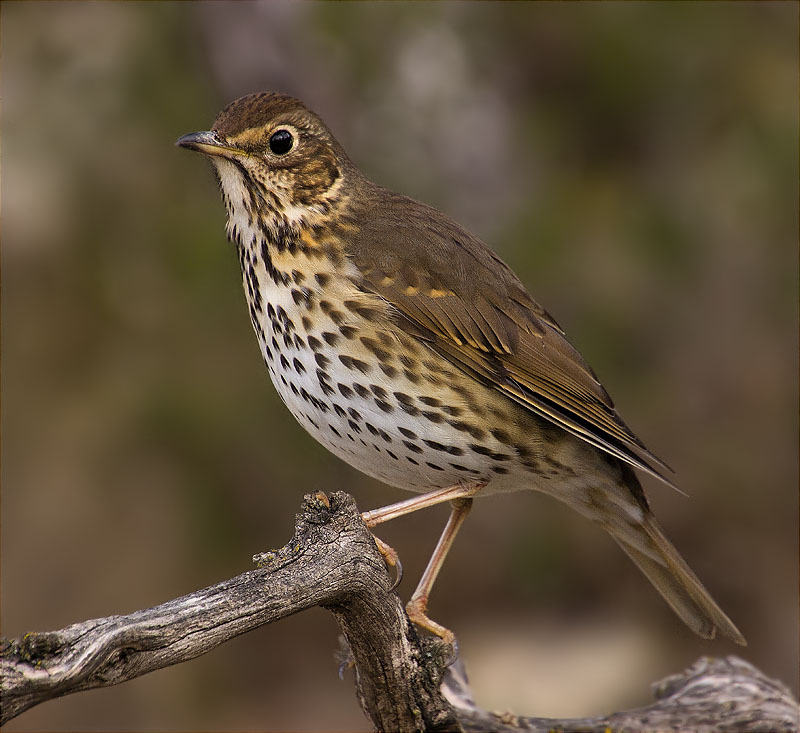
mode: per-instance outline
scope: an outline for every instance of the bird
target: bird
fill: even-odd
[[[448,501],[450,516],[406,610],[414,624],[453,644],[454,633],[428,616],[428,597],[446,556],[476,497],[533,489],[556,498],[606,530],[646,576],[687,626],[701,637],[712,639],[717,632],[744,646],[745,639],[662,532],[634,469],[674,486],[669,469],[623,422],[606,390],[553,317],[534,300],[509,266],[488,246],[439,210],[373,183],[354,164],[322,119],[297,99],[277,92],[259,92],[236,99],[221,110],[210,130],[183,135],[175,145],[204,155],[212,164],[227,215],[226,234],[237,250],[249,315],[269,374],[282,401],[300,425],[328,450],[363,473],[415,494],[403,501],[361,514],[369,529],[396,517]],[[395,550],[375,538],[390,564],[400,561]]]

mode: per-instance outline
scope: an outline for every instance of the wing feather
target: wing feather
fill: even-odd
[[[457,367],[521,405],[593,445],[673,485],[662,471],[671,469],[645,447],[617,414],[614,404],[588,364],[566,338],[556,321],[530,297],[514,273],[485,245],[435,209],[378,188],[382,201],[381,215],[360,217],[366,224],[351,238],[349,255],[364,277],[358,286],[376,294],[394,307],[398,324]]]

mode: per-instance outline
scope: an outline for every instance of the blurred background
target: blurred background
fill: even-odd
[[[650,682],[684,668],[702,655],[739,654],[798,690],[798,6],[794,3],[355,4],[259,2],[23,4],[2,6],[2,634],[10,637],[151,606],[248,570],[252,554],[286,543],[304,492],[349,490],[365,510],[404,496],[354,471],[313,442],[291,418],[272,389],[247,317],[234,251],[224,238],[224,211],[208,164],[172,146],[178,135],[208,128],[222,105],[250,91],[279,90],[301,98],[327,121],[354,161],[376,181],[441,208],[494,247],[563,327],[603,380],[627,423],[673,467],[688,499],[648,479],[645,485],[667,533],[750,641],[744,651],[725,641],[704,642],[686,630],[632,564],[601,531],[547,497],[526,493],[478,501],[433,592],[430,614],[456,632],[480,706],[555,717],[597,714],[648,702]],[[364,728],[350,676],[337,678],[337,629],[329,613],[317,609],[240,638],[194,661],[122,685],[46,703],[7,726],[7,730],[323,730]],[[407,571],[400,593],[408,598],[447,516],[441,508],[394,521],[380,535],[400,552]]]

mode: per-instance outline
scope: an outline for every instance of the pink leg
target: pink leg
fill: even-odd
[[[370,528],[404,515],[448,501],[452,504],[451,514],[420,581],[406,609],[411,621],[453,645],[456,640],[451,631],[428,618],[426,612],[429,594],[458,531],[470,510],[474,496],[484,487],[485,483],[469,486],[456,486],[440,489],[374,510],[362,513],[362,517],[366,525]],[[376,537],[376,542],[388,565],[398,568],[398,575],[395,586],[399,583],[402,572],[397,553],[388,545]]]
[[[426,614],[429,594],[458,531],[469,513],[473,502],[473,498],[460,498],[452,500],[451,514],[420,581],[406,608],[409,617],[412,622],[438,636],[450,644],[454,644],[455,637],[452,631],[433,621]]]
[[[362,513],[362,517],[366,525],[371,528],[380,524],[416,511],[449,501],[462,498],[470,498],[474,496],[484,487],[485,483],[469,486],[458,485],[437,490],[377,509]]]

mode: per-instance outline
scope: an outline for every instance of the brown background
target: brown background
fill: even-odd
[[[628,423],[675,468],[688,500],[649,480],[647,490],[668,533],[751,642],[747,650],[691,636],[614,544],[584,520],[541,495],[521,494],[478,502],[431,599],[432,615],[457,632],[480,705],[544,715],[591,715],[646,701],[649,681],[684,667],[701,655],[740,654],[797,689],[797,396],[798,6],[794,3],[567,4],[3,3],[2,6],[2,195],[3,318],[2,633],[8,637],[153,605],[249,569],[251,554],[286,542],[303,492],[344,488],[368,509],[403,497],[330,457],[296,426],[273,392],[249,326],[234,255],[223,234],[224,213],[208,165],[171,145],[180,134],[209,127],[221,105],[249,91],[275,89],[299,96],[326,119],[353,159],[375,180],[447,211],[495,247],[563,326],[602,378]],[[338,631],[329,615],[318,609],[239,639],[200,659],[121,686],[48,703],[8,726],[8,730],[312,730],[363,727],[350,678],[339,681],[333,656]],[[447,513],[442,509],[399,520],[380,533],[401,552],[408,574],[400,593],[409,595]]]

